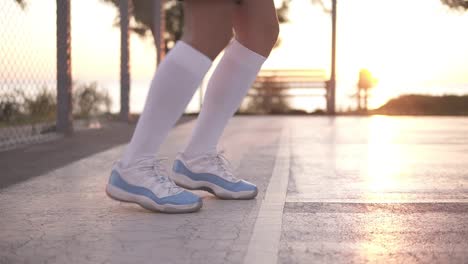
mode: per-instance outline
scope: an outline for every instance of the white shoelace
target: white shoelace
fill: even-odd
[[[151,160],[151,163],[145,163],[137,165],[140,171],[149,171],[151,177],[154,177],[155,183],[159,184],[168,190],[168,194],[175,194],[183,190],[173,182],[167,175],[169,175],[167,170],[165,166],[164,167],[164,162],[168,160],[166,157],[162,158],[157,158],[153,157],[149,158],[145,157],[137,161],[136,164],[143,161]]]
[[[238,181],[238,177],[237,179],[233,174],[232,164],[231,163],[224,154],[225,152],[226,151],[222,150],[215,154],[209,154],[206,156],[210,159],[208,160],[214,161],[215,166],[222,170],[223,174],[222,176],[226,177],[228,180],[233,181]]]

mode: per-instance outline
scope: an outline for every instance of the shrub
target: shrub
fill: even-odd
[[[48,121],[54,121],[56,117],[57,105],[56,90],[47,88],[46,86],[42,86],[35,94],[27,94],[24,89],[15,89],[10,93],[2,95],[2,99],[0,102],[0,122],[7,126],[13,123],[32,123]],[[109,113],[112,103],[111,99],[107,91],[103,91],[99,89],[97,83],[95,82],[88,84],[82,84],[73,89],[73,113],[75,117],[87,119],[102,113]]]
[[[41,121],[49,121],[54,119],[56,115],[56,106],[57,108],[55,91],[46,87],[47,86],[42,86],[37,93],[33,96],[29,96],[22,90],[16,89],[15,92],[20,98],[24,103],[19,107],[20,111],[23,115],[23,119],[27,117],[27,119],[34,122]]]
[[[0,102],[0,122],[12,122],[16,120],[21,116],[20,107],[19,103],[16,102],[12,100],[7,100]]]
[[[107,91],[101,91],[98,87],[97,82],[91,82],[93,83],[79,85],[74,91],[73,102],[74,108],[74,112],[78,118],[89,118],[97,115],[102,113],[106,113],[110,112],[112,101]]]

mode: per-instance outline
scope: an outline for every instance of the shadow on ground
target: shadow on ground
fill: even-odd
[[[58,168],[96,153],[98,153],[119,145],[128,143],[136,126],[136,122],[126,123],[114,121],[105,125],[100,129],[93,129],[77,131],[70,137],[66,137],[53,141],[23,146],[16,149],[0,152],[0,166],[2,169],[0,180],[0,189],[5,188],[9,186],[23,181],[35,176],[41,175]],[[196,116],[184,116],[178,121],[177,125],[193,120]]]

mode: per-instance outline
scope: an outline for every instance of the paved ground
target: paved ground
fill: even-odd
[[[468,263],[468,118],[302,117],[261,117],[236,117],[230,124],[222,141],[240,176],[258,184],[261,191],[256,200],[235,202],[219,200],[207,193],[197,192],[204,197],[204,207],[199,213],[183,215],[168,215],[148,212],[134,205],[115,202],[105,197],[104,188],[112,162],[119,157],[125,144],[108,145],[99,152],[81,150],[79,157],[59,165],[51,159],[51,169],[34,171],[25,167],[2,166],[2,178],[12,178],[15,171],[28,171],[26,180],[0,189],[0,263],[267,263],[432,262]],[[171,157],[183,146],[193,126],[193,121],[177,126],[161,150],[161,154]],[[76,149],[71,147],[66,150],[72,154]],[[37,154],[46,155],[38,149]]]
[[[292,136],[291,172],[284,211],[279,259],[281,263],[305,263],[318,262],[341,263],[345,262],[410,263],[468,263],[468,118],[402,118],[374,117],[370,118],[303,119],[294,119],[290,124]]]

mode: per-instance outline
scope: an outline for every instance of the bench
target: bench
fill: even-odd
[[[261,70],[256,79],[248,96],[253,97],[277,96],[279,95],[283,97],[306,96],[327,96],[327,87],[328,79],[325,70],[317,69],[281,69],[277,70]],[[310,91],[305,91],[302,89],[322,89],[323,92],[318,94]],[[297,91],[293,93],[289,93],[287,92],[292,89],[296,89],[304,91],[300,93]]]
[[[319,96],[324,98],[328,103],[328,79],[325,70],[317,69],[276,69],[274,70],[261,70],[257,76],[252,88],[249,90],[247,102],[250,102],[250,108],[258,111],[267,113],[283,111],[286,107],[288,99],[295,100],[291,97],[315,97]]]

